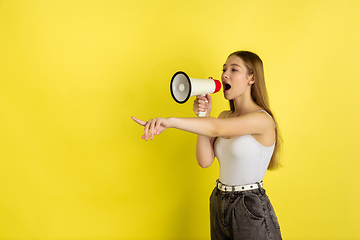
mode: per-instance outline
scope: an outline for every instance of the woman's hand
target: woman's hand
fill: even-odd
[[[167,118],[159,118],[151,119],[147,122],[141,120],[134,117],[131,117],[135,122],[144,127],[144,134],[141,138],[147,141],[150,137],[151,140],[153,140],[155,135],[158,135],[170,127],[169,119]]]
[[[197,95],[195,101],[194,99],[193,110],[197,116],[198,114],[199,116],[199,112],[206,112],[206,117],[209,117],[210,115],[212,104],[212,100],[210,94],[206,94],[206,96],[205,97],[201,95]]]

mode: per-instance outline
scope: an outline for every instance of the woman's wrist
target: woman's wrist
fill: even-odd
[[[174,122],[175,118],[173,117],[169,117],[167,118],[168,122],[168,127],[166,128],[174,128],[175,126],[174,127]]]

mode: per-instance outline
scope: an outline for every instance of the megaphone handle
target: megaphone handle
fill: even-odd
[[[198,116],[199,117],[205,117],[206,115],[206,111],[199,111]],[[205,94],[201,94],[201,96],[205,96]],[[207,99],[206,102],[208,102]]]

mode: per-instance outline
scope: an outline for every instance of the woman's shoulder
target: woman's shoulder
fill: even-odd
[[[275,126],[275,123],[273,118],[266,110],[263,109],[249,113],[253,119],[264,125]]]

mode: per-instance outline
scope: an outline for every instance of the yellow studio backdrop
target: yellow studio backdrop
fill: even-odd
[[[193,117],[192,106],[193,98],[180,106],[171,97],[169,87],[171,76],[180,69],[195,78],[220,77],[223,64],[230,53],[237,50],[255,51],[263,60],[271,107],[280,125],[284,140],[283,169],[267,173],[264,183],[279,219],[284,239],[360,239],[358,171],[360,167],[359,117],[360,61],[360,0],[328,1],[260,1],[218,1],[214,0],[170,1],[135,1],[0,0],[0,240],[129,239],[210,239],[208,200],[218,174],[217,162],[207,169],[198,168],[195,157],[195,135],[172,129],[167,130],[153,141],[146,142],[141,139],[143,129],[129,119],[132,115],[144,120],[160,116]],[[212,115],[216,116],[228,106],[221,92],[213,95],[214,105]]]

